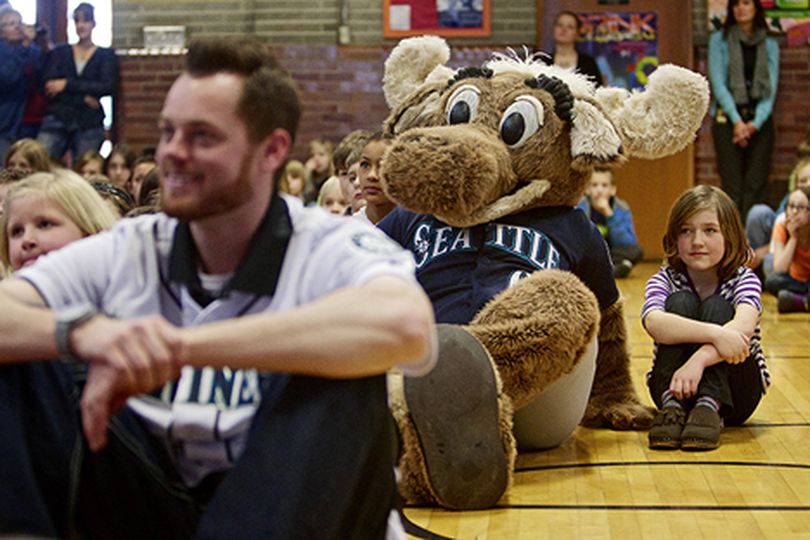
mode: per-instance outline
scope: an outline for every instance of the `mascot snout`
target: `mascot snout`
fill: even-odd
[[[382,166],[382,181],[387,195],[398,204],[407,201],[408,209],[437,216],[450,223],[469,215],[513,189],[518,180],[512,168],[509,151],[501,141],[495,131],[488,128],[467,124],[413,129],[399,136],[386,154]]]

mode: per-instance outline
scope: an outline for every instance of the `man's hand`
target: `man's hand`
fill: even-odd
[[[67,79],[53,79],[45,82],[44,86],[45,92],[48,97],[53,97],[65,90]]]
[[[109,419],[131,396],[150,391],[179,376],[184,350],[180,331],[161,317],[155,316],[120,321],[98,316],[73,331],[70,336],[71,348],[77,356],[89,363],[88,379],[81,400],[82,420],[85,434],[92,451],[99,451],[106,443],[106,433]]]
[[[703,363],[697,355],[693,355],[690,359],[679,368],[673,375],[670,384],[670,390],[676,399],[680,401],[686,400],[696,394],[705,367]]]
[[[749,353],[749,337],[742,331],[733,328],[717,326],[712,343],[721,357],[726,361],[733,364],[743,362],[747,357]]]

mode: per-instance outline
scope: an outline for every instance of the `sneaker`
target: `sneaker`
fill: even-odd
[[[666,407],[656,413],[653,423],[648,435],[649,441],[649,448],[654,449],[678,449],[681,443],[681,437],[682,431],[686,422],[685,411],[680,407]]]
[[[719,446],[720,436],[723,426],[723,422],[719,414],[710,407],[702,406],[695,406],[690,413],[685,426],[681,434],[681,448],[685,450],[710,450],[715,449]]]
[[[631,261],[627,259],[622,259],[614,266],[613,273],[615,278],[623,278],[627,277],[630,273],[633,267],[633,265]]]
[[[810,307],[808,304],[808,295],[796,293],[784,289],[779,291],[777,299],[777,305],[779,313],[810,311]]]

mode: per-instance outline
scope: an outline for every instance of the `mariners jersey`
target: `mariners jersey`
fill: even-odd
[[[394,209],[378,226],[388,235],[414,254],[418,280],[431,298],[437,322],[467,324],[485,304],[500,292],[537,270],[558,269],[573,272],[593,291],[602,309],[617,301],[618,295],[606,246],[600,233],[583,212],[570,207],[549,207],[531,210],[499,219],[493,222],[467,228],[452,227],[432,216],[414,213],[401,208]]]
[[[358,286],[382,275],[414,281],[411,256],[371,226],[356,220],[327,214],[320,209],[309,209],[287,196],[276,196],[245,257],[226,288],[215,297],[204,300],[189,226],[162,214],[122,220],[113,230],[86,238],[41,258],[36,264],[17,273],[34,285],[50,307],[57,310],[80,303],[90,303],[107,316],[122,319],[159,314],[177,326],[196,326],[251,314],[286,311],[313,301],[343,287]],[[186,483],[195,485],[210,472],[227,470],[241,454],[264,386],[282,375],[263,372],[185,366],[178,381],[167,384],[153,394],[131,397],[128,404],[145,422],[152,432],[166,442]],[[408,365],[402,371],[418,374],[430,369],[431,365]]]

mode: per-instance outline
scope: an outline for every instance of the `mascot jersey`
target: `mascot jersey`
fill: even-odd
[[[578,276],[595,295],[602,309],[613,304],[619,296],[612,274],[612,268],[606,245],[600,233],[583,212],[570,207],[559,206],[539,208],[501,218],[495,221],[467,228],[452,227],[432,216],[397,208],[377,225],[389,236],[414,254],[419,281],[428,294],[433,305],[438,323],[468,324],[485,304],[500,292],[534,271],[548,269],[567,270]]]

